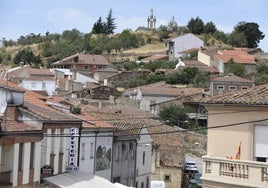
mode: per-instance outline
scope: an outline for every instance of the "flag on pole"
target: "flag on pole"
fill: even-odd
[[[236,159],[239,160],[240,160],[241,152],[241,147],[242,139],[238,148],[237,154],[236,155]]]

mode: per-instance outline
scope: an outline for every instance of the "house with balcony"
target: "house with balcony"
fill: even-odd
[[[255,86],[255,82],[250,80],[245,79],[230,73],[228,75],[211,79],[210,86],[210,95],[215,95],[222,94],[230,92],[232,92],[243,89],[247,89]]]
[[[107,60],[103,55],[88,54],[82,53],[77,53],[73,55],[52,63],[53,68],[69,69],[72,71],[70,72],[76,71],[80,71],[93,73],[96,70],[105,68],[109,66],[110,64]]]
[[[246,187],[259,187],[261,188],[268,187],[268,141],[267,137],[268,131],[268,121],[267,117],[268,111],[268,104],[267,100],[268,92],[268,85],[266,84],[243,90],[242,90],[206,98],[202,102],[208,111],[207,151],[207,155],[203,156],[203,169],[202,182],[204,187]]]
[[[191,33],[187,33],[174,38],[172,38],[165,40],[165,48],[166,52],[169,57],[169,60],[174,60],[181,56],[185,55],[185,51],[187,51],[193,49],[198,49],[203,46],[204,46],[204,41],[199,38],[193,34]]]

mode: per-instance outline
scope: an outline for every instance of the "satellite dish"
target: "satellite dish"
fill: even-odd
[[[7,102],[5,101],[3,101],[0,107],[0,112],[2,115],[5,111],[7,107]]]

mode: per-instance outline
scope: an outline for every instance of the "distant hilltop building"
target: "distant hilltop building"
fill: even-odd
[[[155,29],[156,22],[156,18],[153,14],[153,8],[151,11],[151,15],[147,17],[149,18],[147,20],[148,24],[148,29]]]

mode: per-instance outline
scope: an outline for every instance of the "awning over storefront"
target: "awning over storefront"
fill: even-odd
[[[65,173],[54,176],[49,177],[44,179],[45,182],[48,183],[48,187],[59,188],[119,188],[118,185],[112,183],[106,179],[86,172],[80,171],[75,172]]]

